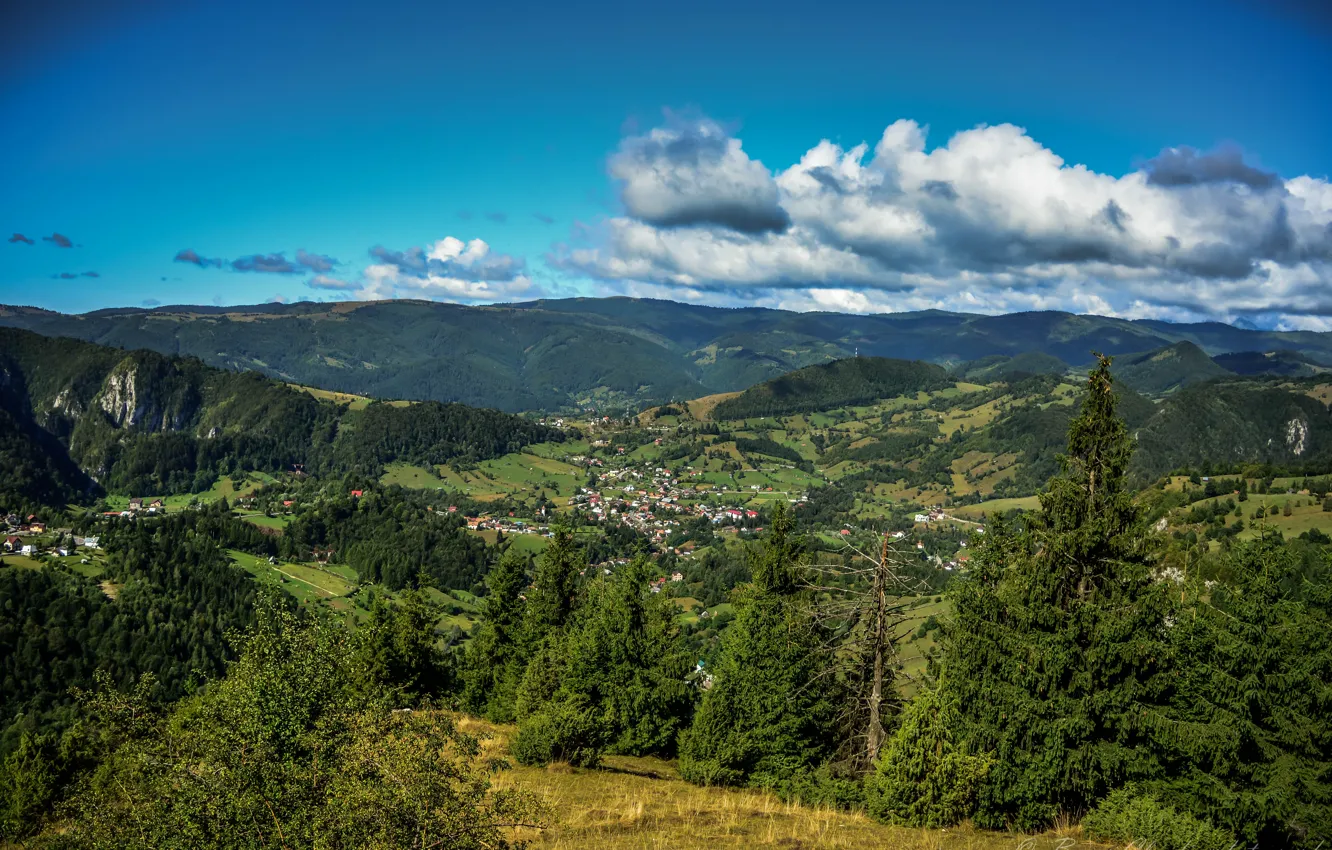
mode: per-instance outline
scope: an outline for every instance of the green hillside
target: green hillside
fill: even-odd
[[[953,369],[954,374],[965,380],[984,383],[992,381],[1004,380],[1042,374],[1061,375],[1068,371],[1069,367],[1067,363],[1055,356],[1036,351],[1031,351],[1012,356],[997,354],[959,365]]]
[[[1117,380],[1139,392],[1154,394],[1168,393],[1186,386],[1233,374],[1211,358],[1197,345],[1187,340],[1149,352],[1126,355],[1116,358],[1115,365]]]
[[[713,412],[715,419],[740,419],[824,410],[845,405],[853,405],[945,388],[953,383],[945,369],[936,365],[919,361],[907,361],[873,357],[857,357],[801,369],[747,389],[738,396],[719,403]]]
[[[1222,354],[1212,358],[1216,363],[1231,372],[1243,375],[1258,375],[1263,374],[1305,377],[1328,371],[1328,367],[1296,351],[1271,351],[1265,352],[1247,351]]]
[[[390,462],[441,463],[452,459],[479,460],[518,450],[525,444],[562,439],[562,432],[501,412],[432,401],[404,407],[374,402],[359,410],[333,403],[252,372],[235,372],[209,367],[196,359],[125,350],[0,328],[0,459],[7,471],[0,488],[18,498],[56,504],[98,489],[124,493],[174,493],[207,491],[218,475],[252,470],[284,472],[300,465],[310,474],[358,471],[376,475]]]

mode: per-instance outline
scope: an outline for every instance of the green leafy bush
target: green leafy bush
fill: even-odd
[[[1083,819],[1083,828],[1090,837],[1134,844],[1140,847],[1150,847],[1156,850],[1227,850],[1235,845],[1235,839],[1227,832],[1160,802],[1153,797],[1139,794],[1135,788],[1127,787],[1112,792]]]

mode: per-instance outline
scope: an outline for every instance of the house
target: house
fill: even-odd
[[[290,507],[294,504],[294,500],[283,500],[282,505],[285,507]]]
[[[29,525],[28,529],[30,533],[44,533],[46,530],[46,524],[42,522],[33,522]]]
[[[929,521],[929,516],[925,514],[918,513],[914,515],[914,521],[917,523],[924,523]]]
[[[682,573],[678,571],[672,573],[671,580],[673,583],[677,583],[682,582],[684,577]]]
[[[155,499],[150,502],[149,507],[151,509],[160,509],[164,507],[164,503],[162,499],[158,498],[160,499]]]
[[[363,495],[363,490],[360,489],[350,490],[350,495],[354,498],[360,499]]]
[[[143,498],[135,497],[129,500],[128,507],[130,511],[137,511],[143,508]]]
[[[20,548],[21,544],[21,540],[18,536],[10,535],[5,538],[3,545],[4,550],[8,552],[13,552]]]
[[[20,554],[27,556],[33,556],[36,552],[36,546],[29,544],[21,545]]]

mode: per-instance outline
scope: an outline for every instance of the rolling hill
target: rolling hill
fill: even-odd
[[[1293,351],[1271,351],[1265,352],[1247,351],[1222,354],[1212,358],[1217,364],[1234,373],[1242,375],[1258,375],[1262,374],[1306,377],[1328,371],[1330,368],[1299,352]]]
[[[74,316],[24,307],[0,307],[0,324],[112,346],[194,356],[215,367],[259,371],[281,380],[375,397],[459,402],[514,411],[614,405],[636,409],[646,404],[737,391],[797,369],[856,355],[923,360],[948,366],[998,355],[1020,359],[1044,354],[1067,363],[1085,363],[1092,350],[1113,354],[1148,352],[1186,340],[1212,356],[1230,352],[1287,350],[1332,363],[1332,333],[1250,331],[1218,323],[1178,324],[1043,312],[987,316],[930,311],[874,315],[792,312],[760,308],[730,309],[626,298],[579,298],[477,307],[416,301],[274,304],[226,308],[187,306],[111,309]]]
[[[1182,341],[1150,352],[1125,355],[1116,358],[1114,366],[1117,379],[1125,385],[1141,393],[1160,394],[1171,392],[1179,388],[1234,374],[1210,358],[1195,342]]]
[[[719,419],[742,419],[759,416],[773,416],[822,410],[941,389],[954,384],[945,369],[934,364],[874,357],[856,357],[804,368],[756,385],[716,406],[712,417]]]

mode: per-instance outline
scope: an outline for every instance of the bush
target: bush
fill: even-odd
[[[979,788],[988,775],[991,761],[988,757],[968,754],[953,743],[950,730],[955,724],[952,710],[937,690],[925,690],[909,704],[895,733],[885,744],[874,774],[867,779],[865,793],[868,812],[878,820],[910,826],[936,828],[954,825],[972,814]]]
[[[814,807],[827,807],[842,810],[861,809],[865,804],[865,790],[862,783],[854,779],[833,775],[826,765],[815,770],[803,768],[781,773],[759,773],[750,777],[749,785],[771,791],[784,801],[792,801]]]
[[[1193,816],[1179,811],[1147,795],[1143,795],[1131,786],[1114,791],[1083,819],[1083,828],[1090,837],[1119,842],[1131,842],[1140,847],[1150,847],[1154,850],[1227,850],[1237,844],[1232,835]]]
[[[604,725],[591,710],[581,710],[569,703],[551,703],[547,709],[524,720],[510,745],[510,751],[518,762],[528,765],[542,765],[558,761],[581,767],[595,767],[599,762],[601,754],[609,743],[603,731]]]

